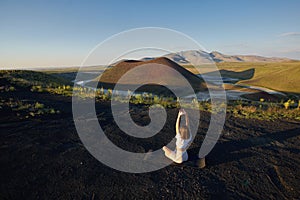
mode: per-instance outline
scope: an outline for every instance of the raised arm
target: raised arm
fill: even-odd
[[[185,125],[188,126],[189,126],[189,120],[188,115],[184,109],[182,109],[179,111],[181,114],[181,116],[185,115]]]
[[[187,113],[185,111],[185,116],[186,126],[189,127],[189,118]]]
[[[180,134],[179,130],[180,122],[180,118],[182,114],[181,115],[181,111],[179,111],[176,122],[176,134]]]
[[[182,115],[185,115],[185,123],[188,129],[190,135],[191,132],[189,124],[189,119],[188,115],[184,109],[181,110]]]

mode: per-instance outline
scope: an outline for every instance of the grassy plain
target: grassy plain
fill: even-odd
[[[246,80],[241,80],[237,83],[239,84],[255,86],[264,87],[278,91],[289,93],[300,93],[300,61],[294,61],[292,62],[287,62],[265,63],[261,63],[239,62],[231,62],[217,63],[216,65],[220,71],[221,75],[233,78],[238,78],[231,74],[227,71],[237,72],[241,72],[252,69],[254,70],[253,76],[249,80],[244,78],[242,72],[240,78]],[[208,73],[214,71],[215,68],[208,65],[204,65],[200,67],[200,71],[204,73]],[[199,73],[196,69],[190,66],[184,66],[189,70],[194,73]],[[232,74],[236,73],[231,73]]]

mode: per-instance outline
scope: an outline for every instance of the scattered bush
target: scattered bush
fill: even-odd
[[[53,114],[59,113],[59,111],[54,109],[54,108],[47,107],[43,104],[38,102],[32,102],[16,100],[11,98],[7,99],[8,100],[1,99],[0,104],[0,109],[9,109],[17,113],[15,115],[22,119],[23,118],[28,118],[38,116],[38,115]]]
[[[35,109],[43,109],[44,108],[44,104],[42,104],[38,102],[36,102],[34,106]]]
[[[289,101],[282,103],[282,102],[277,104],[273,103],[268,103],[260,104],[262,103],[253,102],[253,105],[249,105],[249,103],[247,103],[248,105],[239,104],[237,105],[233,102],[229,107],[228,112],[233,114],[234,116],[239,117],[248,118],[252,118],[264,120],[273,120],[285,118],[283,119],[289,119],[300,120],[300,111],[295,105],[294,101],[290,100]]]

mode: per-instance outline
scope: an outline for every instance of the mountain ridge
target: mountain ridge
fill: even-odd
[[[282,62],[294,61],[296,60],[287,58],[271,57],[267,57],[255,55],[228,55],[221,53],[217,51],[213,51],[209,53],[205,51],[193,50],[186,50],[188,51],[183,51],[176,53],[172,53],[164,55],[164,57],[166,57],[179,64],[199,64],[197,63],[203,64],[217,62],[215,63],[228,62]]]

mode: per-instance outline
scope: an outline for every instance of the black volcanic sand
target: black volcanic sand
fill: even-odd
[[[199,169],[193,165],[196,156],[208,126],[210,117],[208,113],[201,113],[201,121],[198,133],[189,151],[191,160],[186,164],[179,165],[173,164],[163,169],[153,172],[141,174],[131,174],[118,171],[106,166],[98,161],[85,149],[78,136],[74,124],[71,111],[71,98],[46,94],[28,92],[25,91],[10,93],[2,93],[0,98],[6,98],[33,99],[61,110],[61,114],[36,117],[25,120],[19,120],[13,112],[8,109],[1,109],[0,122],[0,199],[118,199],[122,198],[139,199],[180,198],[209,199],[297,199],[300,195],[300,123],[282,120],[273,122],[235,118],[228,115],[222,136],[213,150],[206,158],[207,168]],[[127,150],[139,152],[146,152],[152,149],[157,149],[168,142],[175,134],[174,125],[178,109],[167,109],[169,122],[154,140],[137,143],[137,139],[124,135],[113,122],[108,101],[96,104],[100,123],[104,127],[106,135],[119,146]],[[131,106],[131,115],[133,120],[142,125],[150,123],[145,106]]]

